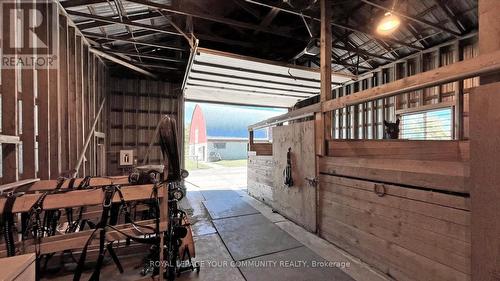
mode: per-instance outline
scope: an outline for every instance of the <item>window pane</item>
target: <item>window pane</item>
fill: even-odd
[[[401,128],[401,137],[404,139],[427,140],[448,140],[452,139],[452,108],[443,108],[445,109],[440,109],[422,112],[407,114],[403,114],[401,118],[402,125]]]

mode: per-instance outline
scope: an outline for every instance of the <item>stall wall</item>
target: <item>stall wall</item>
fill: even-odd
[[[371,140],[345,141],[333,140],[328,143],[328,155],[321,158],[319,165],[320,173],[319,206],[319,235],[386,274],[398,280],[471,280],[471,217],[468,153],[469,142],[447,141],[407,141],[403,140],[383,141]]]
[[[393,97],[379,99],[335,110],[332,114],[332,136],[336,139],[382,139],[384,131],[383,120],[395,121],[396,116],[412,112],[429,110],[448,107],[453,109],[452,139],[469,139],[469,94],[472,88],[479,85],[479,78],[475,77],[403,94]],[[348,95],[410,76],[478,56],[478,42],[476,35],[458,40],[417,53],[408,57],[386,65],[355,81],[333,89],[332,96],[336,98]]]
[[[75,167],[79,156],[83,150],[85,140],[105,94],[108,72],[107,68],[101,60],[89,51],[89,45],[81,34],[58,6],[57,1],[48,5],[35,6],[44,18],[51,18],[54,22],[53,28],[45,24],[37,28],[36,34],[54,52],[55,59],[51,68],[48,64],[29,64],[13,69],[2,67],[0,76],[1,114],[0,142],[2,146],[0,160],[0,183],[4,184],[24,179],[38,178],[45,179],[55,179],[61,176],[68,176]],[[76,176],[95,175],[105,172],[105,167],[98,163],[105,163],[99,146],[106,131],[106,112],[103,113],[96,126],[97,134],[92,135],[84,160]],[[29,34],[24,38],[35,35],[32,31],[21,30],[22,25],[14,24],[9,16],[1,17],[3,26],[3,52],[12,39],[8,34]],[[20,59],[27,54],[25,49],[18,49],[16,54]],[[22,12],[17,12],[18,22],[21,22]],[[25,2],[18,11],[28,9]]]

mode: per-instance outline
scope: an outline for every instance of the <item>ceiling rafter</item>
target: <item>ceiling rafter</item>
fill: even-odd
[[[79,22],[75,23],[77,27],[81,30],[83,30],[101,27],[107,26],[115,24],[116,23],[111,22],[95,21],[91,21],[87,20],[83,22]],[[152,19],[162,17],[162,15],[161,14],[149,12],[145,13],[146,12],[142,12],[137,14],[129,15],[128,20],[133,22],[141,20]],[[113,16],[108,18],[115,20],[119,20],[119,16]]]
[[[409,48],[416,50],[423,50],[423,48],[401,41],[393,39],[380,36],[375,34],[371,32],[365,31],[348,25],[335,22],[332,22],[332,26],[356,32],[362,33],[371,38],[377,38],[383,41],[389,42],[395,44],[402,45]],[[262,6],[270,8],[274,7],[279,9],[283,12],[289,13],[298,16],[303,16],[318,22],[320,22],[320,19],[316,17],[303,13],[298,12],[290,9],[281,8],[273,5],[268,4],[253,0],[244,0],[253,4]]]
[[[460,33],[464,33],[466,30],[466,29],[457,17],[453,12],[443,0],[434,0],[434,4],[435,2],[445,14],[446,16],[449,20],[460,32]]]
[[[113,36],[109,35],[105,36],[100,34],[87,32],[82,32],[83,35],[87,37],[105,40],[108,42],[103,42],[100,44],[106,44],[111,43],[115,41],[123,42],[127,43],[147,46],[151,47],[160,48],[177,51],[185,52],[187,50],[186,49],[179,46],[168,45],[158,44],[147,42],[135,41],[137,40],[131,39],[124,39],[117,36]],[[129,38],[133,38],[130,35]]]
[[[176,31],[167,30],[167,29],[156,26],[153,26],[139,23],[128,20],[124,20],[122,21],[109,17],[94,15],[84,13],[70,10],[67,10],[67,13],[70,15],[86,18],[98,21],[111,23],[140,28],[153,31],[170,35],[183,36]]]
[[[137,57],[150,59],[155,60],[166,61],[174,63],[185,63],[185,61],[180,59],[174,58],[170,58],[163,56],[156,55],[152,55],[148,54],[148,55],[141,53],[140,54],[131,52],[121,51],[106,49],[98,48],[94,49],[99,50],[113,54],[119,54],[127,56]]]
[[[231,19],[199,12],[190,11],[176,8],[166,5],[145,0],[127,0],[127,1],[146,6],[151,8],[160,9],[164,11],[176,14],[188,16],[192,16],[195,18],[216,22],[227,25],[234,26],[246,29],[257,30],[263,32],[293,39],[297,39],[297,37],[290,33],[288,29],[278,28],[263,27],[259,25],[254,24]]]
[[[264,17],[261,21],[260,26],[264,27],[268,27],[274,19],[278,14],[280,9],[272,8],[271,9]],[[256,35],[260,32],[257,30],[255,32],[254,30],[254,35]]]
[[[65,1],[61,2],[61,4],[64,8],[68,8],[77,7],[86,6],[103,3],[108,2],[107,0],[67,0],[69,1]]]

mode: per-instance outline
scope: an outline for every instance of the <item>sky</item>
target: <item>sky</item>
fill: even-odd
[[[185,104],[185,113],[184,111],[185,117],[185,124],[190,124],[191,122],[193,111],[197,103],[198,104],[202,105],[205,103],[197,102],[190,102],[186,101]],[[276,112],[276,116],[277,115],[283,114],[287,112],[287,110],[282,108],[273,108],[263,107],[245,106],[227,105],[225,106],[231,107],[235,107],[246,108],[256,110],[261,110],[265,111]]]

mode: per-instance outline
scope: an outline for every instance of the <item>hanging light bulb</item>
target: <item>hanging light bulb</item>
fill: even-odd
[[[387,12],[381,20],[378,25],[376,30],[378,34],[383,35],[389,35],[391,34],[400,26],[401,22],[399,18],[395,15],[389,12]]]

